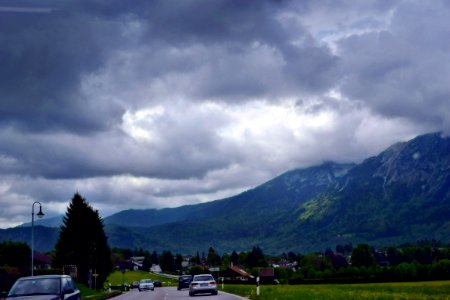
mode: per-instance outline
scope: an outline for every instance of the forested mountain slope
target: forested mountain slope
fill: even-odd
[[[450,139],[436,133],[419,136],[408,142],[395,144],[376,156],[369,158],[357,165],[328,162],[318,166],[289,171],[255,188],[230,198],[194,205],[162,209],[127,210],[103,219],[111,247],[140,248],[159,251],[168,250],[190,254],[207,249],[211,246],[222,252],[247,250],[256,245],[260,246],[265,252],[277,254],[286,251],[297,251],[301,252],[323,250],[336,244],[365,242],[377,245],[388,245],[433,238],[449,242],[450,214]],[[8,230],[0,231],[0,241],[7,235]]]

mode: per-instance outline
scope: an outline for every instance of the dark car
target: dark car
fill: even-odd
[[[157,280],[156,279],[153,283],[154,285],[154,287],[162,287],[162,285],[161,281]]]
[[[22,300],[28,299],[45,300],[80,300],[80,293],[71,277],[67,275],[40,275],[42,276],[23,277],[18,279],[14,284],[7,295],[7,299]]]
[[[190,284],[192,280],[192,276],[190,275],[183,275],[178,278],[178,285],[177,289],[180,290],[184,288],[189,288]]]

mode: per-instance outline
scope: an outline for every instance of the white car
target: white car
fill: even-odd
[[[138,288],[139,292],[143,290],[150,290],[154,291],[154,285],[152,280],[150,279],[144,279],[140,280]]]
[[[215,280],[211,274],[201,274],[199,275],[194,275],[189,288],[189,294],[190,296],[194,296],[195,294],[204,293],[209,293],[213,295],[217,295],[218,294],[217,285]]]

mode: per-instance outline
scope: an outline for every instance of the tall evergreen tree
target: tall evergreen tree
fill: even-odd
[[[156,265],[160,264],[159,263],[158,255],[156,251],[153,251],[152,255],[151,256],[151,263]]]
[[[248,255],[246,263],[249,268],[260,267],[267,267],[267,263],[265,260],[265,258],[263,252],[261,248],[257,246],[256,247],[254,246],[252,250]]]
[[[207,263],[210,267],[214,267],[220,265],[220,257],[212,247],[210,247],[208,253],[207,259]]]
[[[231,255],[231,259],[230,259],[233,264],[234,265],[238,265],[239,261],[239,256],[235,250],[234,249]]]
[[[94,210],[80,194],[76,193],[73,198],[68,208],[61,227],[59,238],[55,247],[55,256],[53,262],[56,268],[61,268],[65,265],[76,265],[77,269],[77,280],[82,283],[87,285],[89,284],[90,272],[98,274],[95,284],[97,288],[102,287],[105,280],[113,268],[111,258],[111,253],[104,230],[103,221],[99,216],[98,211]],[[94,278],[91,279],[92,287],[94,287]]]
[[[162,253],[160,260],[160,266],[163,271],[173,271],[175,270],[174,257],[171,251],[164,250]]]

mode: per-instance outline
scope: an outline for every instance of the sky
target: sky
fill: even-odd
[[[30,221],[34,202],[38,201],[47,217],[65,214],[73,195],[78,191],[103,218],[121,210],[175,207],[226,198],[257,186],[291,169],[308,167],[329,161],[358,163],[396,143],[429,132],[450,133],[450,1],[392,0],[388,1],[312,0],[293,1],[231,0],[0,0],[0,206],[0,228],[8,228]]]

